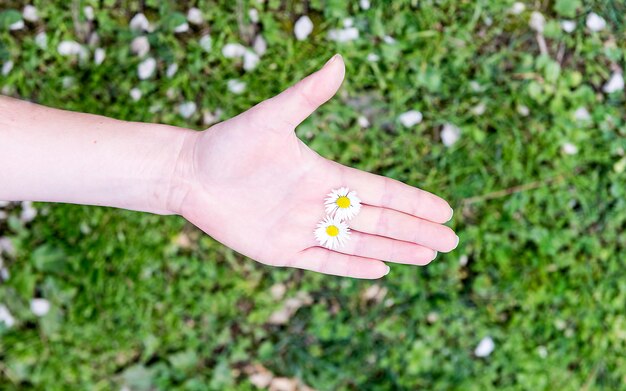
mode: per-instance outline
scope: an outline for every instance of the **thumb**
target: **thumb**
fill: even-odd
[[[253,108],[261,123],[271,123],[278,120],[294,128],[302,122],[320,106],[327,101],[336,93],[344,78],[345,68],[342,56],[336,53],[321,69],[303,79],[278,95],[265,101]]]

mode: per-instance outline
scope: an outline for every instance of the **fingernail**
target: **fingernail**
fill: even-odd
[[[336,59],[340,57],[340,54],[336,54],[330,58],[326,63],[324,66],[325,67],[333,63]]]
[[[455,248],[458,246],[460,239],[458,235],[456,237],[457,240],[456,241]]]
[[[389,266],[385,266],[387,267],[387,272],[386,270],[385,277],[388,273],[389,275],[390,269],[390,267]]]
[[[438,255],[438,251],[434,251],[434,256],[433,254],[432,260],[434,260]]]

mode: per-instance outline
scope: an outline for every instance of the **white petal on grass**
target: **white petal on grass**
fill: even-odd
[[[9,26],[9,30],[14,31],[20,30],[24,28],[25,26],[24,20],[22,19],[20,19],[20,20],[14,23]]]
[[[16,251],[15,247],[10,239],[6,237],[0,237],[0,253],[8,254],[11,258],[12,257],[16,255]]]
[[[352,27],[354,24],[354,22],[353,18],[349,17],[350,18],[345,18],[343,21],[343,27]]]
[[[548,355],[548,351],[546,347],[544,346],[540,346],[537,348],[537,352],[540,358],[545,359]]]
[[[615,72],[603,87],[603,91],[606,93],[611,93],[619,91],[624,89],[624,79],[622,73],[618,72]]]
[[[98,33],[94,31],[89,36],[88,41],[88,45],[93,46],[98,46],[100,43],[100,37]]]
[[[10,273],[7,268],[3,267],[0,267],[0,280],[5,281],[9,280],[10,276]]]
[[[255,38],[253,45],[253,49],[259,56],[263,56],[266,53],[267,49],[267,44],[265,40],[262,35],[258,34]]]
[[[364,116],[359,116],[357,119],[357,121],[358,125],[362,128],[368,128],[370,125],[370,123],[368,119]]]
[[[243,57],[246,52],[247,48],[242,45],[237,43],[230,43],[223,46],[222,51],[222,55],[226,58],[238,58]]]
[[[252,8],[248,11],[248,15],[252,23],[258,23],[259,21],[259,14],[257,9],[253,8]]]
[[[380,60],[380,58],[377,54],[373,53],[369,53],[367,56],[367,60],[370,62],[376,62]]]
[[[348,27],[350,28],[338,29],[332,29],[328,31],[328,39],[339,43],[343,43],[352,41],[358,39],[359,35],[359,30],[354,27]]]
[[[139,36],[134,38],[131,42],[131,52],[139,57],[143,57],[149,53],[150,49],[150,44],[148,38],[145,36]]]
[[[86,19],[90,21],[94,20],[95,16],[94,14],[94,10],[92,6],[86,6],[83,8],[83,12],[84,14]]]
[[[589,121],[591,118],[590,114],[586,108],[584,107],[580,107],[575,111],[574,116],[575,119],[582,122]]]
[[[455,125],[450,123],[445,123],[440,135],[442,142],[446,147],[450,147],[454,145],[460,138],[461,133],[460,128]]]
[[[189,29],[189,24],[186,22],[183,23],[175,27],[174,30],[175,33],[183,33],[188,31]]]
[[[70,88],[75,85],[75,78],[71,76],[66,76],[62,78],[62,84],[63,88],[67,89]]]
[[[1,201],[0,199],[0,208],[3,208],[9,205],[11,203],[8,201]]]
[[[246,88],[246,83],[237,79],[230,79],[232,80],[228,80],[227,85],[228,90],[233,93],[236,94],[240,94],[244,92]]]
[[[196,111],[197,107],[196,103],[192,101],[188,101],[188,102],[181,103],[178,107],[179,114],[184,118],[187,119],[191,117]]]
[[[589,30],[593,32],[598,32],[606,28],[606,23],[605,19],[595,13],[591,12],[593,13],[588,14],[586,20],[586,25]]]
[[[31,300],[30,307],[32,313],[39,317],[43,317],[44,316],[49,312],[50,308],[50,303],[48,300],[41,298],[35,298]]]
[[[471,111],[474,115],[479,116],[485,113],[486,109],[486,105],[483,101],[472,108]]]
[[[411,110],[406,112],[399,115],[398,118],[402,125],[406,127],[411,127],[421,122],[423,118],[423,116],[421,112],[415,110]]]
[[[141,99],[142,95],[142,93],[140,89],[138,88],[132,88],[129,93],[130,96],[133,101],[138,101]]]
[[[545,25],[545,17],[541,13],[537,11],[533,11],[530,18],[529,24],[530,28],[540,34],[543,34],[544,29]]]
[[[370,5],[370,0],[360,0],[359,3],[361,9],[364,10],[368,10],[370,8],[371,4]]]
[[[474,353],[476,357],[486,357],[490,355],[494,350],[495,348],[495,344],[492,338],[490,337],[486,337],[481,340],[476,348],[475,347]]]
[[[203,114],[203,123],[206,125],[211,125],[218,122],[222,116],[223,112],[220,108],[217,108],[213,113],[209,111],[205,111]]]
[[[78,43],[74,41],[70,40],[66,40],[59,43],[58,47],[57,45],[57,50],[60,55],[65,56],[69,56],[76,55],[80,54],[82,50],[82,46]]]
[[[518,15],[522,13],[526,8],[525,4],[521,2],[515,2],[510,9],[510,11],[509,11],[511,14]]]
[[[314,26],[310,18],[306,15],[299,17],[294,26],[294,32],[296,39],[301,41],[306,39],[310,35],[313,30]]]
[[[530,110],[527,106],[523,105],[519,105],[517,108],[517,111],[520,115],[525,117],[529,115],[530,114]]]
[[[574,155],[578,153],[578,147],[570,142],[564,142],[562,146],[562,152],[567,155]]]
[[[36,7],[30,4],[23,7],[22,16],[24,20],[31,22],[35,22],[39,20],[38,12]]]
[[[102,48],[96,48],[94,54],[94,63],[97,65],[101,65],[105,59],[106,57],[106,53],[104,49]]]
[[[166,70],[166,77],[171,78],[175,75],[178,69],[178,65],[177,63],[173,63],[169,65],[168,66]]]
[[[4,76],[7,76],[11,71],[13,68],[14,64],[12,60],[10,60],[2,64],[1,74]]]
[[[562,30],[566,32],[567,33],[571,33],[575,30],[576,26],[576,22],[571,20],[562,20],[560,23]]]
[[[396,40],[392,36],[388,35],[384,35],[383,38],[383,42],[390,45],[395,44]]]
[[[47,49],[47,34],[44,32],[39,32],[35,37],[35,42],[38,47],[44,50]]]
[[[193,7],[188,10],[187,15],[186,17],[189,23],[196,25],[200,25],[204,23],[204,19],[201,10],[195,7]]]
[[[0,323],[2,323],[7,327],[11,327],[15,324],[15,320],[14,318],[8,309],[4,304],[0,304]]]
[[[260,62],[260,58],[254,51],[250,50],[246,50],[245,54],[244,55],[244,60],[243,67],[245,71],[250,71],[256,68],[259,62]]]
[[[130,29],[136,31],[149,31],[150,29],[150,24],[148,20],[144,14],[143,13],[139,13],[135,15],[134,15],[129,24]]]
[[[210,52],[212,47],[212,39],[210,35],[209,34],[205,34],[200,38],[198,42],[201,48],[206,52]]]
[[[21,204],[22,209],[20,215],[20,220],[25,223],[31,222],[37,215],[37,211],[33,206],[31,201],[23,201]]]
[[[467,265],[469,261],[469,258],[467,254],[464,254],[459,257],[459,265],[463,267]]]
[[[150,57],[142,61],[138,66],[138,75],[139,79],[144,80],[145,80],[151,77],[154,73],[156,69],[157,64],[155,59],[151,57]]]

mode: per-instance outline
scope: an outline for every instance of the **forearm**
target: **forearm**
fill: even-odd
[[[162,125],[121,121],[99,116],[53,109],[18,100],[0,96],[0,200],[14,201],[29,200],[108,206],[164,214],[177,213],[171,205],[177,203],[180,191],[175,183],[181,155],[194,140],[195,131]]]

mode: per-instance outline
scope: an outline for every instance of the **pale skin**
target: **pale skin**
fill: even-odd
[[[223,244],[263,264],[300,268],[333,275],[372,279],[386,275],[389,269],[386,263],[425,265],[434,259],[438,252],[449,252],[458,245],[458,237],[444,223],[450,220],[453,212],[448,203],[435,195],[391,179],[347,167],[320,156],[296,137],[294,128],[333,96],[343,81],[345,70],[342,56],[334,56],[324,67],[283,92],[230,119],[201,132],[164,125],[120,121],[100,116],[59,110],[0,96],[0,200],[13,201],[27,200],[108,206],[167,215],[177,213]],[[352,232],[347,244],[333,251],[318,246],[313,234],[316,224],[325,217],[324,198],[332,190],[343,186],[355,190],[363,204],[360,213],[349,222]]]

